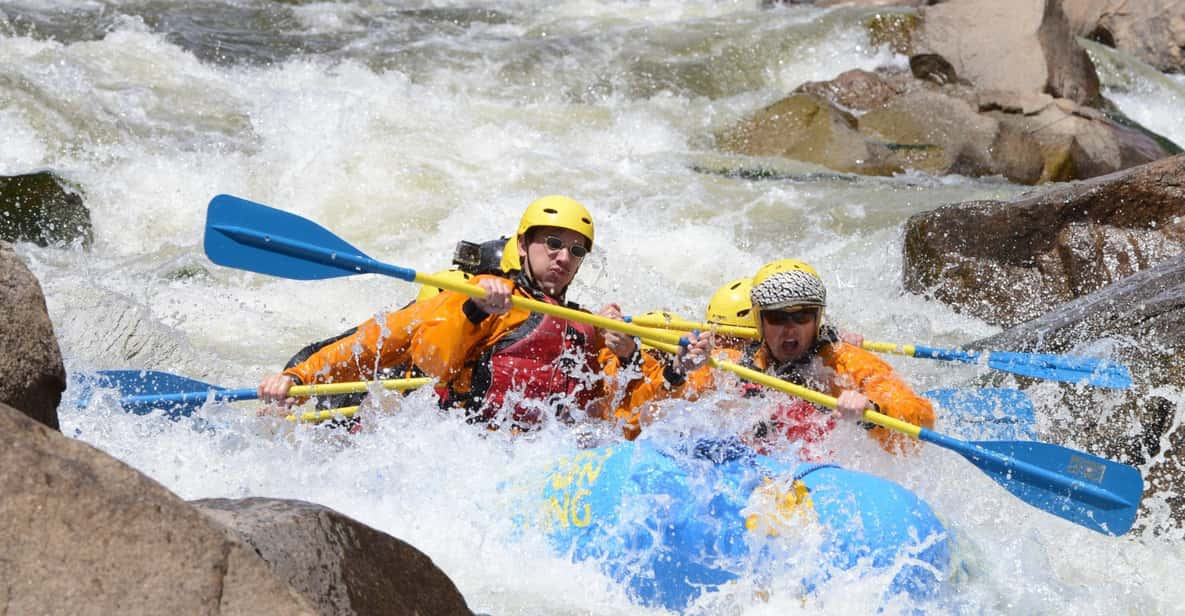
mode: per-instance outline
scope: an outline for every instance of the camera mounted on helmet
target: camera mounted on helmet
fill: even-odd
[[[479,244],[463,240],[458,242],[454,251],[452,263],[463,271],[475,275],[489,274],[503,276],[506,272],[502,269],[503,251],[509,239],[505,236],[498,239],[486,241]]]

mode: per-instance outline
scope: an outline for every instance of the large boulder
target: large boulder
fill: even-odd
[[[62,245],[78,242],[89,247],[94,236],[89,211],[83,204],[79,194],[51,172],[43,171],[29,174],[13,176],[0,176],[0,240],[12,242],[24,241],[33,242],[41,246]]]
[[[1101,103],[1098,77],[1086,52],[1078,45],[1059,0],[998,0],[991,2],[976,0],[951,0],[939,5],[922,9],[922,47],[946,59],[958,75],[979,89],[1046,93],[1087,106]]]
[[[238,499],[204,499],[191,502],[202,512],[230,528],[268,563],[274,573],[310,600],[322,614],[413,616],[459,616],[471,613],[455,584],[424,554],[412,546],[320,505],[300,501],[260,498]]]
[[[1041,402],[1044,439],[1069,444],[1104,456],[1140,466],[1146,475],[1144,513],[1140,526],[1160,531],[1168,527],[1185,527],[1185,403],[1185,271],[1185,256],[1177,256],[1063,305],[1042,316],[975,343],[971,348],[1050,353],[1101,354],[1130,366],[1134,380],[1133,387],[1119,391],[1061,384],[1048,381],[1025,383],[1033,397]]]
[[[1165,72],[1185,72],[1185,0],[1062,0],[1073,32],[1128,53]]]
[[[0,403],[0,534],[0,606],[9,614],[146,615],[169,614],[316,614],[311,604],[275,576],[254,550],[159,484],[99,450],[53,431]]]
[[[39,282],[6,242],[0,241],[0,332],[4,332],[0,337],[0,403],[11,405],[52,429],[59,429],[57,409],[66,385],[66,376],[58,344]]]
[[[895,163],[902,169],[914,169],[935,175],[958,174],[970,176],[1001,175],[1017,183],[1033,183],[1039,179],[1044,164],[1040,145],[1032,138],[991,116],[982,114],[964,99],[934,88],[915,88],[875,110],[870,111],[859,118],[859,132],[883,140],[893,150]]]
[[[983,201],[954,204],[914,215],[907,221],[904,244],[904,283],[907,290],[932,297],[989,322],[1009,326],[1039,316],[1059,304],[1091,292],[1185,251],[1185,154],[1125,171],[1063,186],[1010,203]]]
[[[856,119],[852,115],[837,108],[827,100],[813,94],[799,93],[790,96],[760,110],[723,133],[718,140],[722,149],[751,156],[780,156],[815,163],[835,170],[873,175],[884,175],[900,170],[887,162],[891,154],[884,144],[860,134],[856,129]]]

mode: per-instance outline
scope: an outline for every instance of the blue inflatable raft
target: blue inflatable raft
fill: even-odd
[[[928,506],[914,494],[891,481],[827,464],[789,465],[758,454],[736,441],[706,441],[674,451],[643,440],[586,450],[555,465],[542,489],[544,529],[555,549],[576,561],[595,560],[606,574],[624,585],[637,603],[681,611],[702,595],[741,579],[759,580],[796,574],[802,593],[809,593],[836,572],[861,567],[870,570],[895,572],[885,592],[886,599],[899,592],[921,601],[936,595],[947,576],[950,554],[946,531]]]

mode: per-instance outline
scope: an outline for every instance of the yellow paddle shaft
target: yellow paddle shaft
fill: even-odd
[[[298,418],[295,414],[286,416],[287,420],[295,422],[320,422],[330,420],[334,418],[348,418],[357,413],[359,406],[352,406],[312,412],[304,412]]]
[[[739,338],[754,340],[759,339],[759,334],[756,328],[696,322],[684,320],[679,318],[668,318],[658,315],[640,315],[632,318],[631,322],[642,326],[661,329],[684,331],[710,331],[723,335]]]
[[[832,409],[837,408],[837,399],[829,395],[806,388],[755,370],[713,357],[709,357],[709,363],[714,367],[732,372],[745,379]],[[863,415],[863,419],[880,426],[906,434],[917,439],[922,428],[867,408]],[[674,355],[679,350],[676,346],[658,341],[646,340],[649,345]]]
[[[620,321],[565,307],[515,295],[510,296],[512,306],[556,317],[634,336],[674,343],[678,343],[682,336],[675,332],[667,332]],[[478,299],[484,298],[486,294],[485,290],[473,284],[417,272],[415,278],[417,284],[432,286],[463,294]]]
[[[360,381],[358,382],[351,382],[305,385],[291,387],[288,392],[289,396],[302,397],[321,395],[333,395],[349,393],[358,393],[368,391],[373,382]],[[434,381],[430,378],[423,377],[419,378],[409,378],[377,381],[385,390],[405,390],[416,389]]]
[[[888,353],[909,356],[911,357],[915,355],[915,345],[901,345],[893,343],[865,341],[861,346],[866,350],[879,353]]]

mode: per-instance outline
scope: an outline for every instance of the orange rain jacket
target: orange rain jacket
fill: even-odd
[[[932,428],[934,424],[934,411],[930,402],[914,392],[892,369],[889,365],[873,354],[860,348],[840,341],[820,346],[817,357],[820,361],[812,363],[819,373],[810,375],[813,381],[825,384],[823,392],[836,397],[847,388],[860,391],[879,407],[882,413],[925,428]],[[680,397],[690,400],[696,400],[701,393],[714,389],[717,385],[714,367],[706,365],[686,375],[686,381],[676,388],[651,386],[647,388],[638,388],[628,404],[615,409],[618,419],[634,429],[632,436],[627,430],[627,436],[634,439],[640,431],[639,416],[645,405],[670,397]],[[729,348],[717,348],[712,352],[715,357],[750,367],[777,376],[771,368],[772,362],[765,349],[762,347],[749,357],[743,351]],[[909,437],[875,425],[869,432],[889,452],[906,451],[915,445]],[[653,396],[648,400],[643,397],[647,395]]]
[[[445,291],[429,299],[414,303],[403,309],[373,318],[360,325],[354,333],[322,348],[302,362],[284,371],[304,384],[323,382],[344,382],[370,379],[378,370],[396,366],[411,367],[423,374],[437,378],[452,398],[462,399],[471,391],[474,369],[486,351],[525,322],[530,315],[529,309],[513,308],[501,315],[489,314],[475,323],[466,312],[467,295]],[[643,399],[649,394],[636,394],[634,390],[650,384],[646,378],[636,378],[623,385],[615,378],[601,378],[597,399],[592,408],[585,410],[592,416],[610,419],[615,397],[629,401],[633,395]],[[620,360],[606,348],[602,336],[597,331],[592,339],[585,341],[585,352],[592,355],[592,361],[603,368],[605,377],[616,377]],[[641,353],[641,374],[661,372],[662,366],[652,358]],[[511,280],[514,295],[536,299],[541,299],[519,281]],[[480,276],[470,280],[472,284],[495,276]]]

